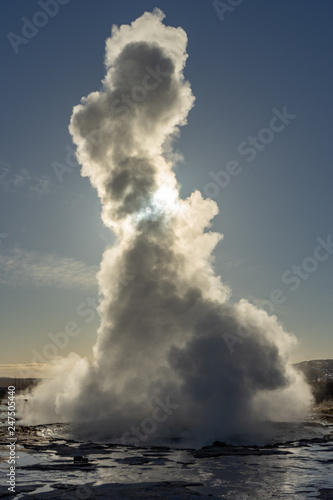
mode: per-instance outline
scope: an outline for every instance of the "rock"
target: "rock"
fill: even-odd
[[[75,464],[88,464],[88,458],[86,458],[82,456],[74,456],[73,460]]]
[[[213,442],[213,446],[218,447],[224,447],[228,445],[225,442],[215,441]]]
[[[325,488],[323,489],[319,489],[319,492],[318,490],[320,497],[319,495],[318,499],[325,500],[333,500],[333,489],[329,488]]]
[[[293,454],[289,451],[280,450],[276,447],[269,447],[271,448],[263,447],[262,448],[255,446],[237,446],[229,445],[225,444],[224,446],[219,445],[215,446],[214,444],[211,446],[206,446],[194,452],[194,458],[208,458],[224,456],[250,456],[254,455],[259,456],[277,454],[282,455]]]
[[[150,458],[146,458],[139,456],[136,456],[132,457],[120,458],[115,460],[116,462],[131,465],[143,465],[148,463],[152,460]]]
[[[162,482],[133,484],[121,484],[117,483],[98,485],[89,484],[83,485],[65,485],[67,484],[52,485],[55,490],[48,492],[38,493],[38,499],[49,500],[58,500],[59,496],[66,495],[62,498],[78,498],[124,500],[174,500],[178,499],[187,500],[191,500],[197,498],[201,500],[211,499],[211,495],[202,495],[187,488],[202,486],[202,483],[194,483],[182,481],[167,481]],[[23,495],[20,500],[32,500],[37,499],[37,496]],[[222,500],[224,497],[218,497]]]

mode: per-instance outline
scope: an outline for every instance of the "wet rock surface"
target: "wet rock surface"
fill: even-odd
[[[283,499],[333,499],[333,428],[326,418],[332,414],[326,406],[320,419],[317,411],[309,422],[286,426],[282,424],[276,425],[277,436],[274,442],[263,444],[240,445],[217,441],[200,449],[188,448],[184,449],[166,446],[148,446],[139,448],[107,442],[99,443],[74,439],[68,426],[61,424],[34,427],[20,426],[16,428],[18,458],[15,495],[8,491],[5,481],[1,479],[0,498],[16,499],[93,499],[98,498],[127,499],[169,499],[216,498],[232,500],[266,500],[270,498]],[[0,426],[1,450],[0,476],[4,478],[9,467],[6,463],[6,428]],[[279,439],[280,433],[285,439]],[[286,439],[287,435],[294,438]]]
[[[115,484],[109,485],[107,484],[96,486],[88,484],[83,487],[80,485],[55,485],[55,491],[40,493],[37,495],[24,495],[19,498],[23,500],[32,500],[38,498],[48,500],[62,498],[75,498],[110,499],[114,500],[133,499],[133,500],[140,499],[166,499],[175,500],[179,499],[184,500],[199,498],[203,500],[211,499],[212,496],[200,495],[186,489],[190,486],[200,486],[200,483],[188,483],[179,481],[171,482],[132,484]]]
[[[333,500],[333,489],[329,489],[325,488],[326,489],[319,489],[319,494],[318,498],[324,500]]]

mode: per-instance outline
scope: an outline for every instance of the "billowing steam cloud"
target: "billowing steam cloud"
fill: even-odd
[[[96,189],[103,205],[102,217],[104,224],[112,229],[118,237],[116,245],[105,251],[98,278],[102,300],[99,310],[101,321],[92,366],[76,355],[57,361],[56,377],[38,387],[30,401],[30,412],[47,421],[71,420],[84,422],[97,432],[130,442],[154,441],[159,437],[197,438],[204,442],[248,431],[259,418],[289,418],[304,410],[311,399],[309,391],[302,379],[289,365],[288,354],[295,341],[294,337],[284,331],[275,316],[269,316],[245,300],[234,305],[228,302],[230,291],[214,273],[211,253],[222,236],[207,230],[218,211],[216,203],[196,192],[185,200],[180,200],[173,168],[176,158],[170,145],[194,103],[190,85],[184,78],[187,38],[183,29],[164,26],[162,11],[147,12],[129,26],[113,27],[111,36],[106,42],[106,74],[101,90],[92,93],[74,108],[70,127],[83,173]],[[135,277],[115,290],[114,277]],[[241,336],[244,342],[232,345]]]

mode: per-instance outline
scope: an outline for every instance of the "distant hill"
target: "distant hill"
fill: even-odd
[[[28,387],[32,386],[37,384],[40,379],[34,378],[16,378],[4,377],[0,377],[0,398],[2,398],[6,397],[7,392],[7,388],[10,386],[14,386],[17,393],[18,391],[24,390]]]
[[[317,402],[320,402],[327,399],[333,399],[333,359],[328,359],[324,360],[315,360],[305,361],[294,364],[295,368],[303,372],[307,381],[312,388],[313,393]],[[23,390],[30,386],[37,384],[42,379],[34,378],[21,379],[5,377],[0,377],[0,398],[5,396],[8,386],[13,385],[16,387],[16,391]]]
[[[315,360],[299,362],[293,366],[303,372],[307,381],[311,387],[316,400],[318,402],[329,399],[333,399],[333,359],[329,359],[325,360]]]
[[[14,378],[4,377],[0,377],[0,387],[8,387],[9,385],[13,385]]]
[[[304,373],[309,381],[328,381],[333,380],[333,359],[327,359],[325,360],[317,360],[305,361],[295,364],[294,366],[304,372]]]

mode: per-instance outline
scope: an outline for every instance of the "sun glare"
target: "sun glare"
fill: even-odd
[[[177,207],[177,203],[178,194],[176,190],[166,185],[162,185],[154,194],[152,200],[153,204],[153,208],[163,211],[170,210],[174,211]]]

